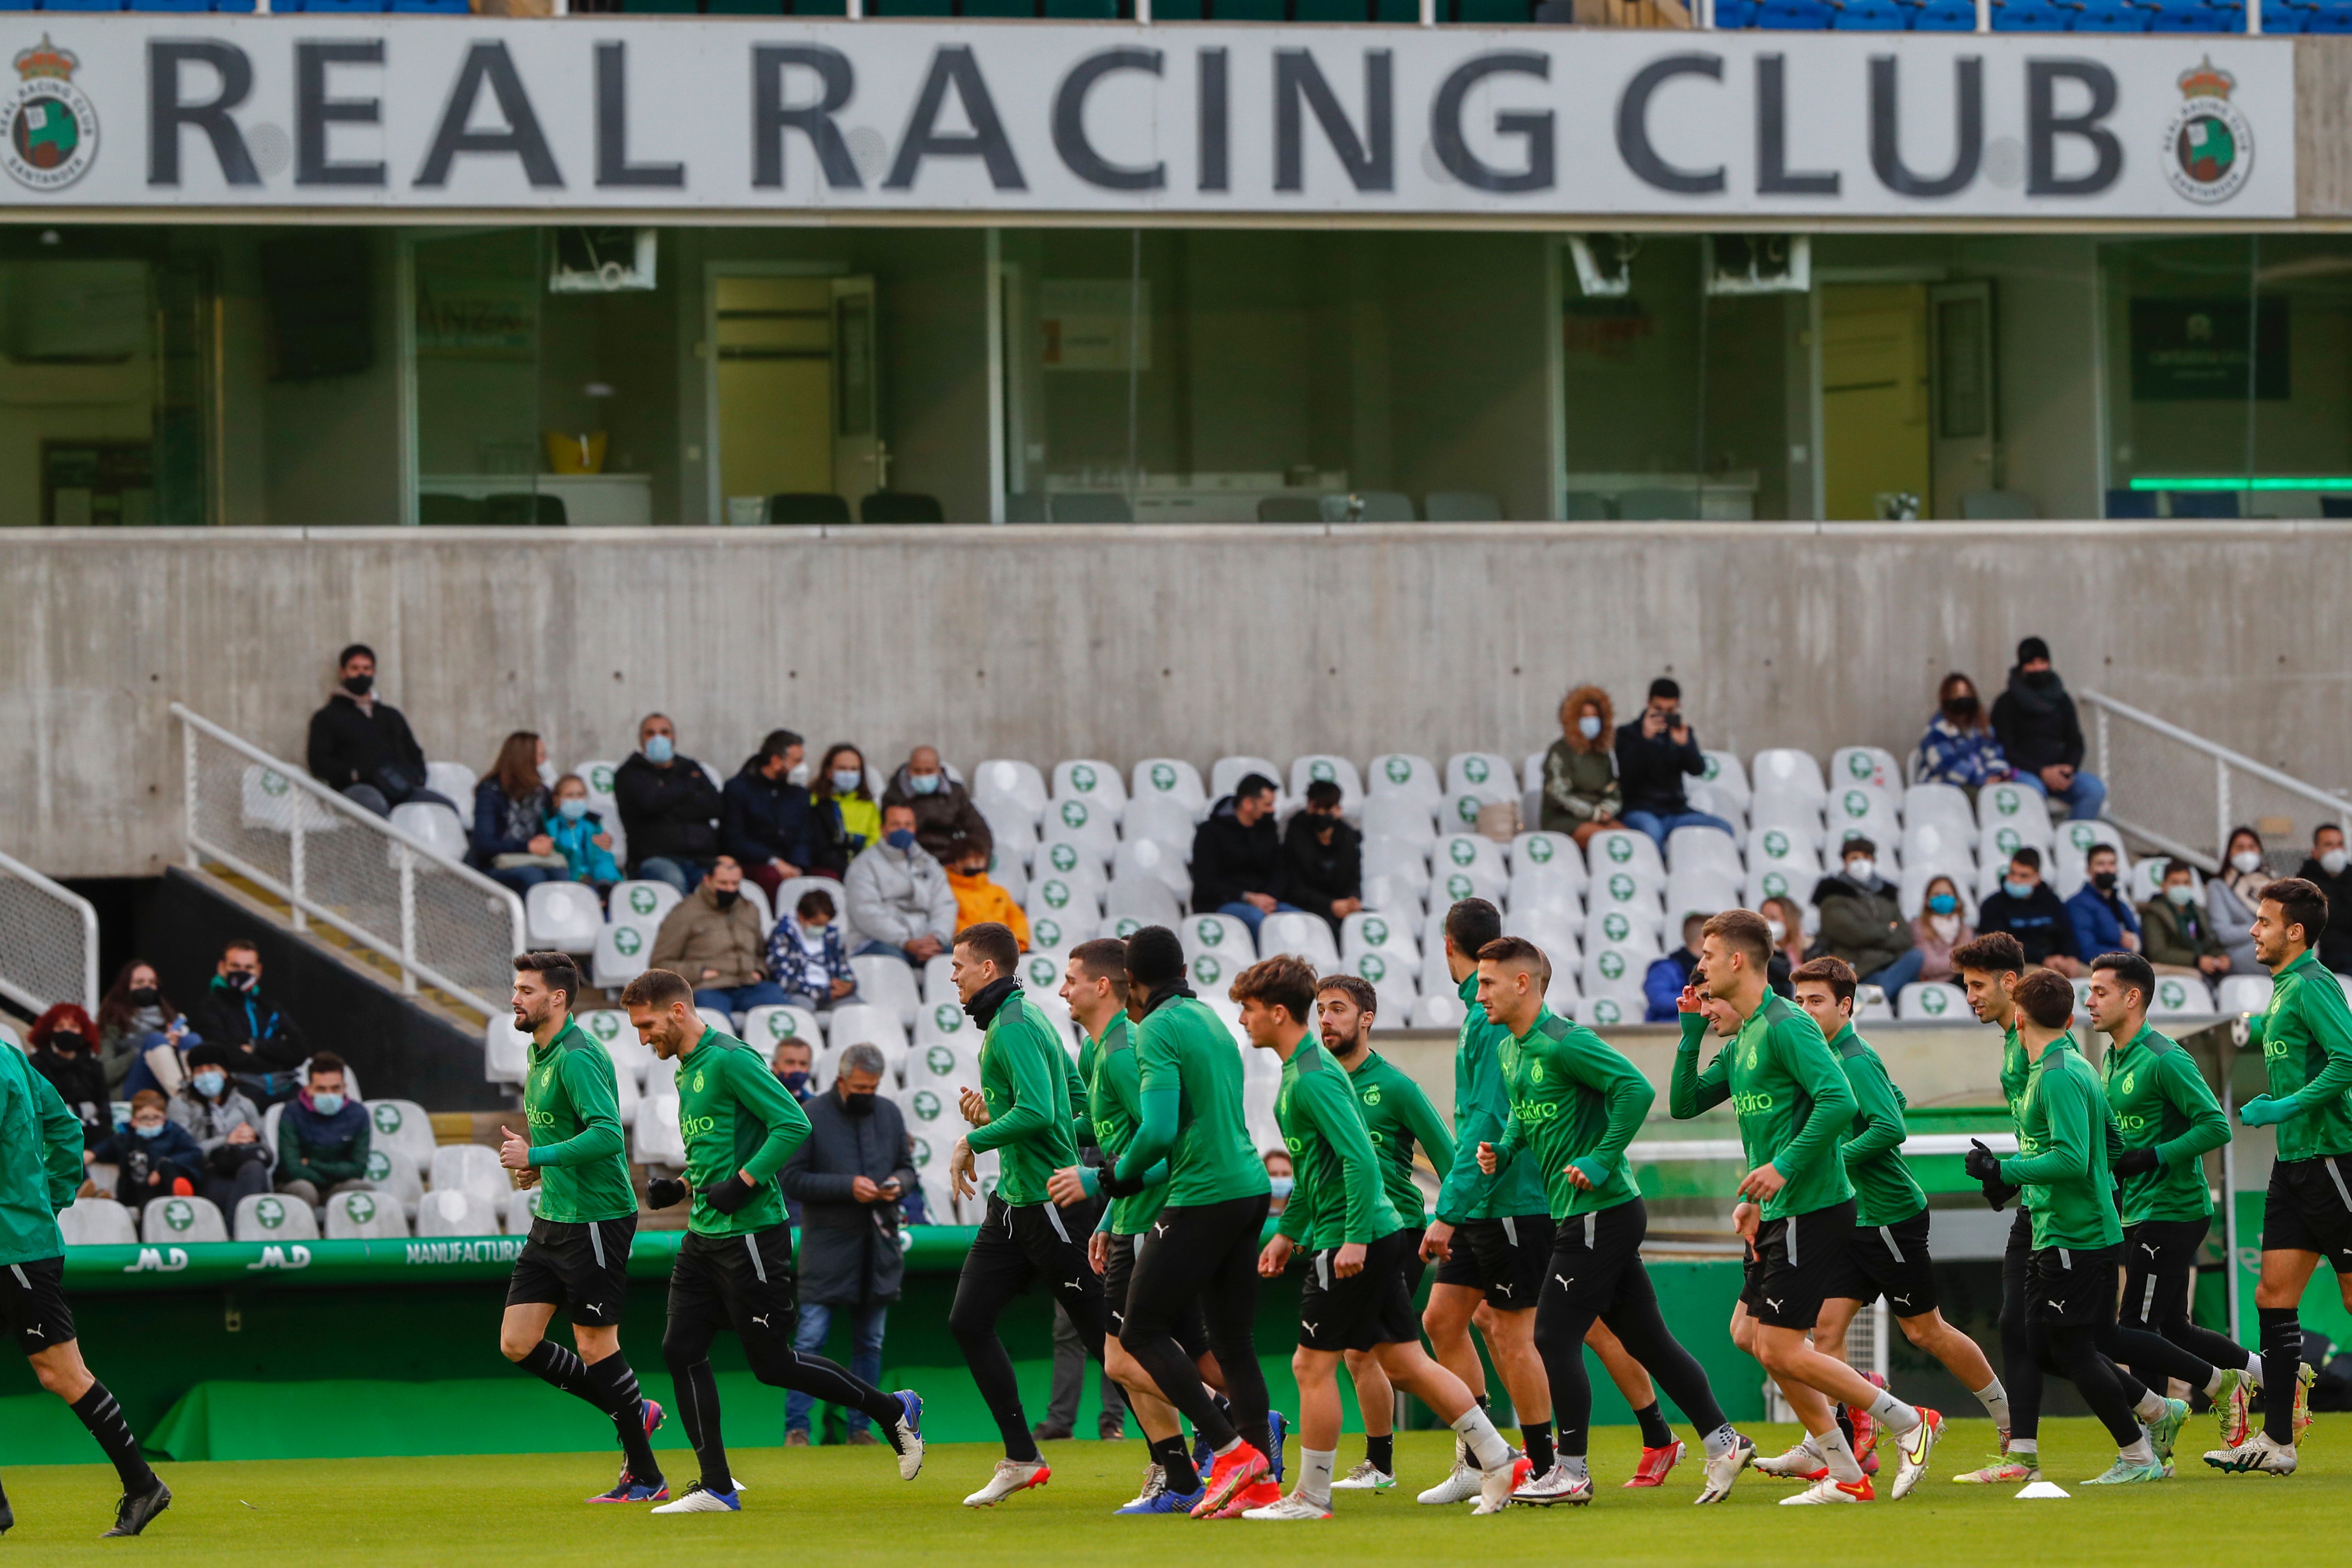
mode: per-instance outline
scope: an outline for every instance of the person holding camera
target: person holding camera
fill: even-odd
[[[240,1198],[271,1191],[274,1154],[264,1140],[262,1117],[253,1101],[233,1085],[227,1076],[228,1053],[221,1047],[198,1044],[187,1052],[188,1077],[168,1103],[168,1119],[189,1133],[198,1145],[203,1162],[199,1192],[226,1214],[232,1215]]]
[[[1680,689],[1674,679],[1663,676],[1651,683],[1645,706],[1635,719],[1618,728],[1615,738],[1615,753],[1622,802],[1620,819],[1626,827],[1643,832],[1663,848],[1668,837],[1677,826],[1710,826],[1731,832],[1730,825],[1719,817],[1692,809],[1684,792],[1683,778],[1704,775],[1705,759],[1693,731],[1679,707]]]

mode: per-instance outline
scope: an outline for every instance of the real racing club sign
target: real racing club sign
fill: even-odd
[[[5,113],[6,197],[20,208],[171,209],[180,217],[278,208],[530,214],[1013,216],[1526,220],[1623,217],[2240,220],[2295,216],[2294,41],[2230,37],[1711,33],[1643,30],[983,24],[824,21],[80,15],[48,12],[20,27]]]

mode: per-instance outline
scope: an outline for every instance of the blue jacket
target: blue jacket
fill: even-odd
[[[2116,894],[2103,894],[2088,881],[2066,903],[2065,908],[2074,931],[2076,955],[2086,963],[2100,954],[2124,950],[2122,936],[2126,931],[2137,935],[2140,930],[2138,916],[2127,901]]]
[[[811,996],[823,1000],[830,999],[832,979],[855,980],[855,975],[845,951],[839,921],[826,926],[822,963],[807,952],[800,938],[797,915],[793,910],[782,910],[771,934],[767,952],[769,973],[787,994]]]
[[[553,843],[556,852],[565,857],[572,880],[604,887],[623,879],[610,852],[593,842],[596,836],[604,831],[599,814],[591,811],[575,823],[565,822],[560,816],[549,815],[543,828]]]
[[[814,816],[809,791],[784,779],[768,780],[757,771],[762,758],[753,757],[727,783],[721,794],[720,849],[748,868],[780,858],[806,873],[814,855]]]
[[[1673,1022],[1677,1018],[1680,992],[1688,985],[1699,960],[1685,948],[1679,948],[1653,963],[1645,972],[1643,985],[1645,1004],[1645,1023]]]
[[[170,1195],[174,1179],[184,1179],[199,1185],[205,1173],[205,1156],[199,1142],[182,1126],[167,1119],[158,1137],[142,1138],[127,1124],[89,1149],[90,1157],[97,1163],[116,1164],[121,1170],[119,1196],[134,1205],[152,1196]],[[150,1171],[162,1174],[160,1185],[150,1185],[145,1179]]]
[[[497,855],[528,853],[529,839],[540,832],[551,803],[544,787],[534,788],[533,795],[521,802],[509,802],[494,773],[478,782],[469,842],[478,868],[488,869]],[[509,831],[528,826],[529,832]]]

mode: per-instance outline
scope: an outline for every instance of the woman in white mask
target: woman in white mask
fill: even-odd
[[[2205,897],[2216,936],[2226,945],[2233,975],[2268,973],[2256,959],[2250,930],[2262,888],[2274,879],[2265,866],[2263,844],[2252,827],[2237,826],[2231,832],[2221,872],[2206,879]]]
[[[1621,792],[1613,760],[1612,705],[1605,690],[1589,683],[1571,689],[1558,710],[1563,737],[1552,743],[1544,759],[1544,782],[1538,824],[1541,830],[1571,834],[1580,849],[1598,832],[1620,825]]]
[[[1952,878],[1940,875],[1932,878],[1923,889],[1921,906],[1912,921],[1916,948],[1923,954],[1920,980],[1958,984],[1958,976],[1949,958],[1952,949],[1973,940],[1978,932],[1969,922],[1966,906]]]

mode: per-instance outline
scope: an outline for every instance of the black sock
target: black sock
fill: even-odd
[[[1188,1496],[1200,1489],[1201,1484],[1198,1472],[1192,1462],[1186,1439],[1180,1434],[1150,1444],[1150,1450],[1155,1462],[1161,1467],[1168,1490],[1180,1496]]]
[[[1481,1411],[1486,1413],[1491,1416],[1491,1406],[1489,1395],[1485,1394],[1475,1395],[1476,1405]]]
[[[516,1363],[563,1393],[597,1404],[597,1396],[590,1392],[585,1380],[585,1365],[573,1352],[544,1338]]]
[[[659,1485],[664,1479],[645,1428],[642,1395],[638,1382],[625,1355],[618,1352],[585,1366],[584,1380],[593,1402],[611,1418],[624,1451],[631,1479],[646,1485]]]
[[[724,1445],[718,1394],[711,1365],[706,1359],[687,1369],[683,1375],[674,1374],[681,1420],[700,1467],[700,1481],[706,1491],[733,1492],[731,1468]]]
[[[1837,1429],[1851,1450],[1855,1446],[1856,1436],[1849,1408],[1841,1402],[1832,1400],[1832,1412]]]
[[[1532,1474],[1538,1477],[1548,1473],[1554,1466],[1556,1458],[1551,1423],[1547,1420],[1539,1422],[1522,1422],[1519,1428],[1524,1451],[1530,1464]]]
[[[2264,1431],[2277,1444],[2293,1444],[2293,1411],[2301,1363],[2302,1337],[2297,1309],[2257,1309],[2263,1378]]]
[[[138,1443],[122,1415],[119,1403],[103,1384],[94,1381],[83,1396],[69,1406],[89,1430],[117,1469],[126,1495],[142,1493],[159,1484],[156,1476],[140,1453]]]
[[[1392,1433],[1380,1436],[1366,1435],[1366,1459],[1384,1474],[1393,1475],[1395,1471],[1394,1458],[1394,1436]]]
[[[1670,1446],[1675,1440],[1670,1427],[1663,1415],[1661,1403],[1654,1398],[1648,1405],[1633,1412],[1640,1426],[1643,1443],[1645,1448],[1663,1448]]]

